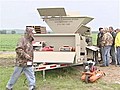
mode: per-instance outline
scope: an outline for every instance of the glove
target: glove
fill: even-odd
[[[31,56],[29,54],[25,54],[25,58],[29,60],[31,60]]]

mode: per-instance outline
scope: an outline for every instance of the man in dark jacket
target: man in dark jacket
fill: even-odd
[[[112,58],[112,60],[111,64],[113,64],[114,65],[116,60],[115,59],[115,49],[114,44],[115,46],[115,41],[116,33],[114,31],[113,27],[109,27],[110,32],[113,37],[113,43],[111,47],[110,54]]]
[[[100,53],[101,61],[103,61],[103,48],[101,44],[103,35],[103,28],[100,27],[99,30],[99,32],[97,36],[97,45],[100,49]]]
[[[33,32],[34,28],[28,27],[27,26],[25,33],[25,34],[20,40],[17,45],[16,50],[16,57],[15,68],[13,73],[11,77],[6,86],[6,90],[12,90],[14,84],[15,84],[19,77],[22,72],[24,72],[29,83],[29,90],[35,90],[35,77],[33,67],[32,68],[33,62],[33,50],[32,41],[34,40],[33,36]]]

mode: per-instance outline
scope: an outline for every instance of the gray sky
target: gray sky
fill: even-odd
[[[64,7],[66,11],[77,11],[83,16],[89,16],[94,18],[94,20],[93,20],[88,24],[86,25],[91,27],[92,31],[98,30],[99,27],[107,27],[112,26],[115,28],[113,29],[120,28],[120,0],[0,0],[0,29],[24,29],[26,25],[37,25],[46,26],[45,22],[41,19],[38,12],[37,13],[37,8],[54,7]],[[48,26],[47,29],[49,29]]]

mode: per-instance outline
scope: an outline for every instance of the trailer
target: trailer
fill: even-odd
[[[86,26],[87,22],[88,23],[95,18],[84,16],[68,16],[66,13],[64,8],[39,8],[37,9],[40,15],[44,22],[46,22],[53,32],[44,34],[34,33],[35,41],[36,42],[32,45],[35,47],[34,56],[34,61],[33,59],[35,71],[44,71],[43,74],[44,76],[45,74],[45,70],[53,69],[58,68],[83,64],[83,62],[88,61],[86,60],[91,59],[95,60],[96,52],[98,52],[99,48],[92,46],[91,29],[91,28]],[[94,53],[95,51],[95,55]]]

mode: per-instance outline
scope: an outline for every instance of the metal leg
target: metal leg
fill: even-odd
[[[97,65],[98,63],[98,51],[96,51],[95,54],[95,59]]]
[[[45,70],[43,70],[43,81],[46,81],[45,76]]]
[[[95,63],[98,64],[98,51],[93,51],[93,61],[97,62]]]
[[[46,81],[45,76],[45,70],[43,70],[43,81]],[[45,62],[42,63],[45,64]]]

